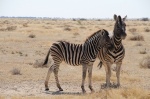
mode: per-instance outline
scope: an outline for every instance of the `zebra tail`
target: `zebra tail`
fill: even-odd
[[[99,67],[100,70],[102,66],[102,62],[100,61],[97,67]]]
[[[44,62],[43,65],[46,65],[48,62],[50,51],[51,50],[49,50],[46,57]]]

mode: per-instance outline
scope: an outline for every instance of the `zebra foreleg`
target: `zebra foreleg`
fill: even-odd
[[[120,71],[122,63],[117,63],[116,66],[116,71],[117,83],[117,87],[120,87]]]
[[[91,81],[92,77],[92,73],[93,65],[89,65],[91,66],[88,66],[88,71],[89,83],[89,87],[91,91],[91,92],[95,92],[93,88],[92,87],[92,79]]]
[[[59,65],[58,64],[54,70],[54,74],[56,82],[56,85],[59,89],[59,91],[63,91],[63,90],[60,85],[59,83],[58,74]]]
[[[86,78],[87,66],[86,65],[82,65],[82,81],[81,88],[83,93],[86,93],[86,91],[84,87],[85,79]]]
[[[111,72],[111,67],[110,69],[111,65],[108,63],[106,64],[105,65],[106,77],[106,87],[109,88],[111,84],[110,82]]]
[[[51,74],[54,69],[54,65],[52,65],[49,69],[46,77],[45,84],[45,91],[48,91],[49,90],[48,86],[48,82]]]
[[[97,67],[99,67],[100,70],[102,66],[102,61],[100,61]]]

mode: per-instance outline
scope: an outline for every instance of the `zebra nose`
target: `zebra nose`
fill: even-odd
[[[128,34],[124,33],[121,35],[121,39],[125,39],[127,35]]]

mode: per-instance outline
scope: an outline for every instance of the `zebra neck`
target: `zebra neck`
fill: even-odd
[[[113,43],[116,49],[118,48],[122,45],[122,41],[121,37],[117,36],[114,32],[114,34],[112,38]]]

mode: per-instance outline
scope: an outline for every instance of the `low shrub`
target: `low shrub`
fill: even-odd
[[[130,40],[135,41],[144,41],[144,37],[141,35],[135,35],[131,37],[130,36]]]

